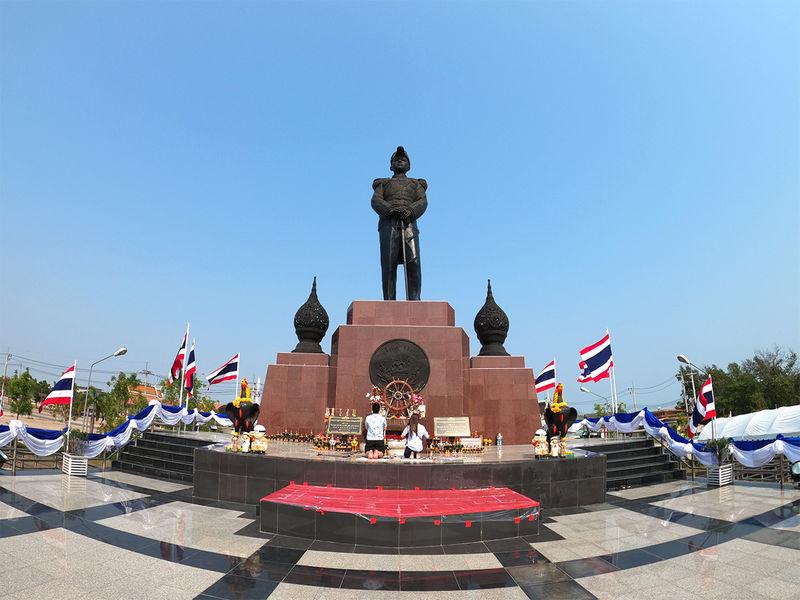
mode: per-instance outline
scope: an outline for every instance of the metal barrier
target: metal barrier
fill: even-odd
[[[695,480],[695,467],[693,458],[689,460],[684,459],[677,455],[671,452],[664,442],[662,438],[659,437],[657,441],[658,441],[661,447],[662,452],[676,459],[683,469],[690,473],[692,482],[696,481]]]
[[[7,461],[1,468],[11,470],[12,474],[16,474],[16,470],[33,469],[46,469],[61,470],[63,461],[63,450],[44,457],[36,455],[27,449],[24,444],[15,439],[6,454],[10,454]],[[89,466],[99,468],[106,471],[108,462],[116,459],[123,448],[121,448],[110,451],[105,451],[99,456],[89,460]],[[138,434],[135,439],[137,440],[142,435]]]
[[[15,438],[11,445],[10,451],[5,452],[10,455],[8,461],[3,467],[10,469],[14,475],[18,469],[32,468],[37,469],[60,469],[61,463],[61,452],[49,456],[43,457],[38,456],[30,451],[21,443]]]
[[[784,482],[791,482],[790,469],[791,463],[782,456],[775,458],[770,462],[760,467],[746,467],[735,461],[734,462],[734,479],[745,481],[760,481],[779,482],[782,488]]]

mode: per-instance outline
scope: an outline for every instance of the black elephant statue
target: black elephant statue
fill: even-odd
[[[553,437],[564,438],[569,428],[577,419],[577,410],[573,407],[568,407],[566,403],[563,399],[563,386],[559,383],[556,389],[552,403],[545,410],[545,419],[547,426],[546,434],[548,445]]]
[[[577,419],[577,410],[573,407],[569,407],[556,412],[547,407],[545,411],[545,420],[547,424],[546,436],[549,444],[552,437],[564,438],[569,428]]]
[[[260,409],[259,405],[249,401],[229,402],[225,407],[225,413],[232,423],[234,431],[240,434],[244,432],[248,432],[252,431],[257,421]]]

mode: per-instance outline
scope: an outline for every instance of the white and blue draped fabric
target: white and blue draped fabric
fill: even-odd
[[[683,459],[693,458],[706,466],[718,466],[717,455],[705,449],[705,443],[693,442],[677,433],[671,426],[662,422],[646,408],[640,411],[633,413],[622,413],[596,418],[586,418],[577,424],[586,427],[591,431],[596,432],[604,428],[608,431],[628,433],[642,429],[650,436],[662,442],[669,451]],[[791,462],[800,461],[800,437],[787,437],[779,434],[772,439],[756,440],[732,440],[730,447],[733,458],[746,467],[759,467],[770,462],[777,456],[783,455]]]
[[[16,438],[23,442],[29,450],[38,456],[47,456],[56,452],[62,447],[64,440],[64,431],[58,430],[50,430],[35,428],[28,428],[25,424],[18,420],[11,420],[8,425],[0,426],[0,448],[6,445]]]
[[[175,425],[180,422],[186,425],[197,424],[204,424],[213,419],[219,425],[228,427],[233,424],[226,416],[213,412],[200,412],[195,409],[189,410],[185,407],[164,405],[154,399],[148,406],[137,414],[130,417],[116,428],[106,433],[89,434],[84,455],[88,458],[93,458],[99,455],[105,450],[114,450],[125,446],[130,440],[133,431],[144,431],[150,428],[154,420],[158,419],[162,424]],[[38,456],[48,456],[60,450],[64,443],[66,430],[49,430],[29,428],[20,420],[13,420],[7,425],[0,426],[0,447],[7,446],[15,437],[23,442],[28,449]]]
[[[800,461],[800,437],[785,437],[779,434],[775,440],[764,440],[734,441],[731,448],[732,454],[736,460],[746,467],[756,467],[761,466],[773,460],[776,456],[784,455],[791,464]]]

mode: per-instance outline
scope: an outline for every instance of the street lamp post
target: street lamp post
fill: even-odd
[[[606,401],[610,400],[608,398],[600,395],[583,386],[582,386],[579,388],[581,392],[588,393],[596,396]]]
[[[88,379],[83,412],[83,417],[82,428],[86,430],[86,423],[87,409],[90,391],[92,371],[94,366],[110,358],[124,355],[128,352],[126,347],[121,347],[113,353],[103,358],[98,360],[91,364]]]
[[[608,398],[600,395],[583,386],[579,388],[581,392],[591,394],[595,396],[604,400],[604,404],[610,399]]]
[[[697,403],[697,395],[694,377],[695,371],[699,374],[704,374],[705,372],[691,362],[686,355],[680,354],[676,357],[679,362],[685,364],[690,367],[690,374],[692,385],[693,401]],[[716,420],[714,417],[711,421],[712,425],[712,438],[716,438]],[[692,418],[690,414],[689,418]]]
[[[690,376],[692,385],[693,397],[693,402],[696,401],[696,391],[694,375],[696,369],[698,373],[701,373],[700,369],[690,362],[688,358],[682,354],[677,355],[677,360],[681,363],[685,364],[690,367]]]

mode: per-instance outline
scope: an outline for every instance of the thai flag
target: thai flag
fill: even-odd
[[[220,367],[207,376],[208,385],[210,386],[216,384],[226,381],[238,379],[238,367],[240,356],[239,352],[236,355]]]
[[[195,339],[193,341],[189,355],[184,377],[185,385],[185,389],[189,398],[193,397],[193,382],[196,371],[195,354]]]
[[[535,380],[535,390],[537,394],[552,389],[556,387],[556,363],[555,359],[546,365]]]
[[[178,352],[173,362],[168,378],[168,385],[179,379],[184,363],[188,332],[184,337]]]
[[[609,376],[610,369],[614,366],[609,332],[606,330],[606,334],[600,341],[585,348],[580,351],[581,360],[578,366],[583,370],[577,380],[579,383],[596,382]]]
[[[67,405],[71,404],[73,398],[75,374],[76,370],[76,363],[75,363],[63,373],[60,379],[56,382],[51,391],[38,407],[38,412],[41,413],[45,405]]]
[[[688,429],[688,437],[693,438],[696,433],[698,427],[716,417],[716,413],[714,401],[713,387],[710,375],[703,385],[696,401]]]

